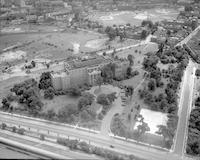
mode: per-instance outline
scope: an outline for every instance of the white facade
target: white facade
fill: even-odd
[[[57,73],[51,74],[51,78],[54,89],[59,90],[66,89],[70,87],[70,76],[64,72],[62,73]]]

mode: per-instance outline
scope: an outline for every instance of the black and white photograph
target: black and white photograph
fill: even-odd
[[[200,0],[0,0],[0,159],[45,159],[100,160],[200,160]]]

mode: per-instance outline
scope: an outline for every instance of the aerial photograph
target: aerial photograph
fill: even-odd
[[[56,159],[89,160],[200,160],[200,0],[0,0],[0,159]]]

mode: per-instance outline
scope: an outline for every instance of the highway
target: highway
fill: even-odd
[[[27,151],[25,151],[21,149],[8,145],[9,144],[0,143],[0,159],[47,159],[47,157],[36,155]]]
[[[111,149],[110,147],[111,143],[116,148],[111,148],[114,150],[123,153],[129,154],[133,154],[139,157],[144,158],[148,160],[181,160],[178,156],[166,151],[158,150],[153,148],[140,145],[134,143],[130,143],[125,141],[114,139],[110,137],[105,137],[99,134],[90,133],[71,128],[65,127],[43,122],[16,117],[11,115],[7,115],[0,113],[0,122],[4,122],[8,124],[17,125],[21,125],[21,127],[23,127],[27,128],[27,127],[36,129],[37,130],[42,133],[46,133],[46,135],[48,131],[55,136],[55,133],[58,133],[59,135],[63,135],[77,138],[84,141],[89,142],[89,141],[98,146]]]

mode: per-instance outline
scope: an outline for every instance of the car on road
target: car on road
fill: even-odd
[[[109,146],[112,148],[114,148],[114,146],[112,145]]]

